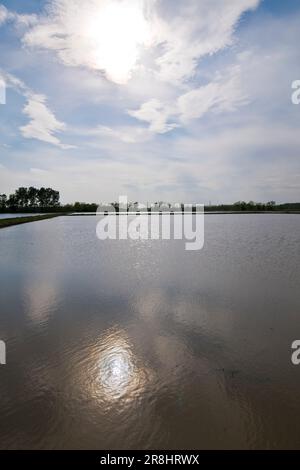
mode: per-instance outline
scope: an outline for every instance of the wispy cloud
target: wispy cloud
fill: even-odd
[[[130,79],[133,68],[135,67],[139,57],[139,47],[148,45],[150,38],[150,25],[147,19],[147,11],[155,4],[156,0],[100,0],[54,0],[49,2],[45,16],[41,17],[39,23],[28,31],[24,37],[24,44],[30,47],[55,51],[60,61],[67,66],[82,66],[105,73],[106,77],[116,83],[125,83]]]
[[[178,124],[168,122],[169,117],[173,114],[172,108],[165,105],[155,98],[143,104],[138,110],[129,110],[128,113],[131,116],[141,121],[149,123],[149,132],[152,133],[164,134],[177,127],[178,127]]]
[[[0,4],[0,26],[6,22],[13,22],[17,24],[18,25],[22,25],[28,27],[36,24],[38,20],[38,16],[34,14],[18,14],[9,10],[4,6]]]
[[[239,107],[249,103],[247,96],[243,91],[243,87],[241,81],[241,68],[239,64],[235,64],[227,69],[221,74],[219,73],[216,78],[205,85],[198,87],[180,95],[175,103],[169,103],[165,104],[156,99],[145,102],[138,110],[129,110],[128,114],[140,121],[149,123],[148,131],[153,134],[163,134],[179,127],[188,125],[189,121],[202,118],[206,113],[211,112],[218,113],[233,112]]]
[[[148,62],[147,67],[161,79],[169,82],[181,82],[191,77],[194,73],[200,58],[218,52],[232,43],[235,26],[243,13],[258,6],[260,0],[208,0],[196,1],[192,0],[178,1],[175,9],[173,1],[159,2],[156,0],[74,0],[55,0],[49,2],[46,14],[39,19],[39,23],[31,28],[24,37],[24,44],[33,48],[47,49],[56,52],[59,60],[68,66],[84,66],[93,70],[103,71],[109,80],[118,83],[127,83],[139,61],[142,51],[151,51],[154,60]]]
[[[74,146],[62,143],[56,134],[66,130],[67,127],[65,123],[59,121],[47,105],[47,97],[43,95],[34,93],[22,80],[11,74],[3,73],[7,86],[13,88],[25,97],[27,101],[23,109],[23,113],[29,118],[29,122],[25,126],[21,126],[20,130],[23,136],[28,139],[36,139],[59,147],[65,150],[75,148]]]
[[[113,128],[106,126],[99,126],[93,129],[88,129],[75,130],[83,135],[87,135],[93,137],[100,137],[103,146],[103,139],[114,140],[119,140],[127,144],[135,144],[139,142],[144,142],[150,140],[152,136],[148,129],[140,127],[126,126],[117,127]]]
[[[249,101],[245,93],[243,93],[241,79],[240,65],[235,65],[223,74],[219,75],[217,79],[212,81],[206,85],[196,88],[180,96],[178,100],[178,110],[181,120],[185,123],[192,119],[197,119],[201,118],[210,111],[217,113],[230,112],[234,111],[240,106],[247,104]]]
[[[66,127],[65,123],[58,121],[53,113],[49,109],[46,104],[46,97],[42,95],[36,95],[32,94],[28,99],[27,103],[22,112],[29,118],[29,123],[26,125],[21,127],[20,130],[25,138],[35,139],[58,146],[64,150],[74,148],[74,146],[63,144],[55,134],[64,131]]]
[[[0,5],[0,25],[4,23],[6,21],[8,13],[6,8],[2,5]]]
[[[186,0],[176,4],[176,10],[170,0],[164,8],[161,4],[158,26],[157,40],[162,46],[162,53],[156,59],[156,63],[159,67],[158,72],[159,77],[164,81],[181,83],[193,77],[200,59],[213,54],[233,44],[235,28],[242,14],[251,9],[255,9],[259,4],[261,0],[233,0],[229,1],[219,0],[204,0],[200,1]]]
[[[134,199],[154,198],[230,202],[240,199],[290,201],[298,198],[300,169],[299,150],[299,107],[291,105],[291,82],[298,78],[300,54],[298,46],[300,7],[294,6],[292,14],[284,5],[273,10],[272,3],[254,0],[90,0],[47,0],[45,9],[21,27],[13,12],[0,8],[2,64],[14,74],[5,78],[6,84],[23,96],[22,101],[8,90],[9,102],[0,121],[1,146],[1,187],[8,191],[16,186],[35,183],[59,186],[65,201],[77,199],[79,190],[82,199],[90,200],[113,199],[124,192]],[[72,147],[65,142],[67,138],[78,147],[70,151],[61,151]],[[19,12],[27,10],[21,1]],[[30,145],[24,145],[24,139],[31,138]]]

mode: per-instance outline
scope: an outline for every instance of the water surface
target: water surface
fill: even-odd
[[[95,235],[97,219],[93,217],[63,217],[0,230],[0,338],[7,343],[7,364],[0,367],[0,448],[36,449],[109,449],[300,448],[300,369],[291,364],[291,342],[300,338],[300,217],[296,215],[211,215],[206,217],[205,248],[197,253],[184,251],[184,241],[98,241]]]

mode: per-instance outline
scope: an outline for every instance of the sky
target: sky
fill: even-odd
[[[241,200],[289,202],[300,201],[300,107],[292,103],[292,83],[300,78],[300,0],[131,0],[0,0],[0,104],[0,193],[10,194],[19,186],[47,186],[59,190],[64,203],[77,201],[96,202],[118,200],[120,195],[127,195],[129,200],[210,203],[230,203]]]

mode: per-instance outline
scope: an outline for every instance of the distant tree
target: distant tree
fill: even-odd
[[[60,195],[59,191],[52,190],[51,202],[51,206],[56,207],[58,207],[60,204]]]
[[[276,204],[276,202],[274,201],[270,201],[268,202],[267,202],[266,206],[267,210],[271,211],[275,210]]]
[[[47,192],[45,188],[43,187],[39,189],[38,192],[37,199],[38,197],[38,204],[40,208],[46,207],[47,205]]]
[[[7,198],[6,194],[0,194],[0,208],[1,210],[5,210],[6,208],[7,202]]]
[[[15,200],[18,207],[22,208],[26,208],[28,205],[28,192],[27,188],[23,187],[21,187],[17,189],[15,193]]]
[[[9,196],[9,198],[4,194],[0,196],[0,210],[8,209],[12,211],[21,210],[34,210],[38,208],[44,210],[53,209],[57,209],[60,205],[59,201],[60,197],[59,192],[54,190],[51,188],[43,188],[37,189],[33,187],[26,188],[24,187],[19,187],[14,193]]]
[[[239,211],[245,210],[244,209],[244,208],[246,204],[244,201],[239,201],[233,204],[233,206],[234,210]]]
[[[8,199],[7,204],[8,209],[12,211],[14,211],[16,210],[18,206],[17,199],[15,195],[16,194],[11,194]]]
[[[75,202],[73,207],[75,211],[76,211],[80,212],[82,209],[82,203],[78,202]]]
[[[37,207],[38,203],[38,191],[37,189],[33,187],[29,187],[28,192],[28,200],[30,208],[34,208]]]
[[[59,206],[59,202],[60,196],[59,192],[54,190],[51,188],[45,188],[43,187],[38,190],[37,191],[37,196],[38,206],[41,208],[56,208]]]

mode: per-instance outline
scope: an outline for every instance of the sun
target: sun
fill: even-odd
[[[92,12],[85,26],[85,34],[88,38],[90,45],[90,59],[96,69],[104,70],[108,78],[116,83],[123,84],[129,80],[132,72],[138,61],[140,54],[141,48],[149,42],[150,38],[150,28],[149,23],[146,18],[143,6],[143,0],[111,0],[102,2],[96,11]]]

